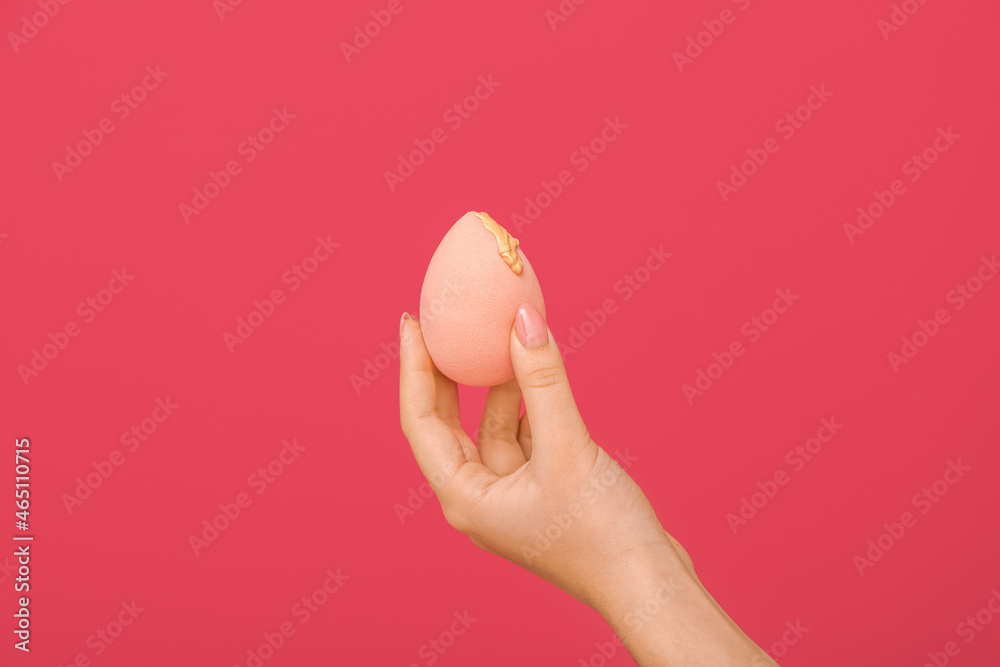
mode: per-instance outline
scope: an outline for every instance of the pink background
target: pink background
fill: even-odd
[[[159,4],[14,0],[0,5],[2,110],[0,252],[3,446],[0,497],[11,498],[15,438],[31,438],[31,654],[15,651],[9,630],[0,652],[3,665],[149,665],[239,665],[286,621],[295,631],[265,665],[600,665],[611,631],[597,614],[533,575],[477,549],[445,523],[436,501],[416,503],[423,480],[398,427],[398,362],[388,360],[402,310],[416,311],[423,272],[442,234],[467,210],[485,210],[513,230],[540,277],[552,330],[560,343],[578,342],[566,364],[583,416],[598,443],[638,458],[630,470],[671,532],[689,549],[704,583],[750,636],[788,665],[924,665],[931,654],[960,666],[994,665],[1000,650],[1000,619],[983,610],[1000,583],[996,496],[1000,281],[971,282],[972,299],[953,293],[998,252],[998,6],[985,0],[901,4],[898,29],[882,35],[892,2],[584,2],[563,21],[551,19],[559,2],[410,2],[387,2],[241,3],[220,18],[211,0]],[[13,503],[7,500],[0,531],[0,609],[8,628],[15,608]],[[224,336],[277,288],[285,301],[231,353]],[[392,191],[384,175],[439,128],[435,151]],[[197,555],[188,540],[239,497],[250,504]],[[914,519],[886,553],[860,574],[856,560],[906,511]],[[180,209],[232,160],[236,176],[187,223]],[[940,309],[947,322],[895,371],[889,357]],[[52,167],[103,121],[114,129],[69,173]],[[511,222],[565,169],[573,179],[528,225]],[[349,579],[305,620],[293,610],[339,568]],[[860,235],[844,228],[899,179],[893,204]],[[306,280],[281,279],[317,247],[317,236],[339,246]],[[393,20],[347,61],[342,49],[374,12]],[[725,202],[717,185],[749,156],[768,157]],[[808,463],[795,458],[825,418],[844,426]],[[425,646],[465,612],[476,619],[443,655]],[[593,161],[576,152],[599,136],[608,118],[628,126]],[[276,109],[294,116],[260,152],[242,143],[270,122]],[[67,508],[66,498],[113,455],[119,463],[89,496]],[[302,448],[269,483],[253,476],[294,440]],[[754,323],[786,288],[799,298],[763,332]],[[97,638],[133,600],[142,611],[110,645]],[[466,119],[445,113],[477,90],[480,76],[496,82]],[[940,128],[954,137],[925,172],[906,164],[934,144]],[[131,452],[122,435],[155,415],[167,418]],[[484,391],[462,394],[469,428],[476,423]],[[726,370],[709,365],[736,340],[745,350]],[[660,245],[673,257],[648,276],[639,268]],[[700,369],[718,377],[703,395],[685,398]],[[743,499],[762,505],[745,525],[729,526]],[[121,268],[134,277],[119,293],[101,292]],[[600,327],[583,324],[608,299],[615,310]],[[133,110],[120,99],[145,79],[148,87]],[[37,374],[23,374],[43,347],[51,357]],[[938,488],[951,461],[969,469]],[[786,645],[786,622],[809,630]],[[113,297],[91,317],[85,299]],[[178,406],[169,417],[155,407],[166,398]],[[799,109],[798,127],[777,122]],[[679,69],[674,52],[697,55]],[[980,611],[981,631],[962,624]],[[619,650],[606,664],[632,664]]]

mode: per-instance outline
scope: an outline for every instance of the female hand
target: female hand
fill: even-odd
[[[729,664],[772,664],[734,624],[697,581],[690,558],[678,542],[665,532],[641,489],[612,457],[592,440],[577,409],[559,351],[539,312],[527,303],[518,309],[510,335],[510,348],[516,379],[489,389],[479,430],[477,448],[460,424],[457,385],[435,368],[423,342],[419,323],[404,313],[401,323],[400,413],[402,427],[419,465],[437,495],[447,521],[479,547],[514,562],[548,580],[594,608],[606,618],[641,664],[667,664],[686,655],[725,656]],[[689,632],[696,631],[714,644],[710,652],[691,653]],[[522,396],[527,411],[520,415]]]

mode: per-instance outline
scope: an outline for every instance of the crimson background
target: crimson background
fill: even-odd
[[[885,40],[877,25],[894,11],[891,2],[685,2],[587,2],[552,28],[550,2],[411,2],[349,63],[340,48],[383,2],[243,3],[220,19],[211,0],[166,3],[69,2],[21,47],[1,46],[3,216],[0,220],[4,461],[18,436],[32,439],[32,654],[1,648],[2,664],[66,664],[84,652],[98,665],[238,665],[333,568],[351,579],[266,665],[425,665],[418,649],[465,609],[478,619],[438,665],[579,665],[612,635],[602,618],[550,585],[476,548],[446,525],[434,500],[400,521],[396,510],[423,481],[398,427],[396,363],[358,390],[351,384],[396,336],[400,311],[415,312],[424,269],[441,236],[464,211],[484,209],[506,225],[609,119],[620,118],[629,128],[534,221],[516,231],[541,280],[553,333],[563,343],[601,301],[614,297],[621,308],[566,361],[575,394],[594,438],[609,450],[628,448],[638,459],[631,470],[671,532],[688,548],[708,589],[757,642],[769,649],[791,620],[810,629],[780,660],[785,665],[917,665],[959,638],[958,666],[992,665],[1000,651],[996,621],[966,645],[954,631],[1000,584],[997,530],[997,331],[1000,283],[991,282],[959,312],[945,295],[997,251],[998,6],[983,0],[929,2]],[[222,336],[327,234],[341,248],[244,343],[229,353]],[[307,449],[220,537],[196,557],[188,541],[292,437]],[[276,108],[296,114],[290,126],[188,225],[178,212]],[[725,518],[831,415],[845,428],[735,535]],[[689,404],[681,390],[771,302],[780,287],[802,298],[703,395]],[[852,559],[958,458],[972,470],[861,577]],[[71,173],[58,180],[51,164],[110,112],[110,103],[157,65],[170,75]],[[851,243],[843,228],[933,140],[940,126],[962,137],[869,229]],[[181,407],[81,505],[68,513],[62,496],[121,445],[119,436],[168,396]],[[777,120],[805,102],[814,84],[834,94],[726,203],[715,184],[771,135]],[[17,371],[123,266],[136,279],[27,385]],[[886,358],[940,306],[952,320],[897,374]],[[449,138],[392,193],[383,174],[439,126]],[[97,658],[86,639],[133,599],[147,611]],[[673,55],[727,7],[737,18],[681,73]],[[626,302],[613,286],[662,244],[674,257]],[[501,86],[455,131],[441,117],[491,74]],[[14,0],[0,6],[2,32],[19,31],[38,3]],[[462,403],[471,429],[485,393],[469,389]],[[9,627],[16,597],[5,572],[0,605]]]

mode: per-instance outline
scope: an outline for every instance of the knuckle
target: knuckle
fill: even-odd
[[[478,432],[478,443],[481,448],[484,445],[491,445],[495,443],[508,442],[512,442],[516,440],[517,433],[515,427],[507,424],[494,424],[490,425],[482,425]]]
[[[418,420],[412,415],[401,415],[400,422],[400,426],[405,438],[409,441],[412,441],[414,436],[418,431],[417,426]]]
[[[564,380],[565,373],[562,367],[549,365],[530,369],[525,376],[525,382],[526,386],[537,389],[544,388],[559,384]]]

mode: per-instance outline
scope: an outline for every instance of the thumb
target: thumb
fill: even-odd
[[[590,437],[576,406],[558,347],[538,310],[530,304],[522,304],[517,310],[510,337],[511,356],[516,375],[525,403],[532,436],[532,458],[562,457],[589,444]]]

